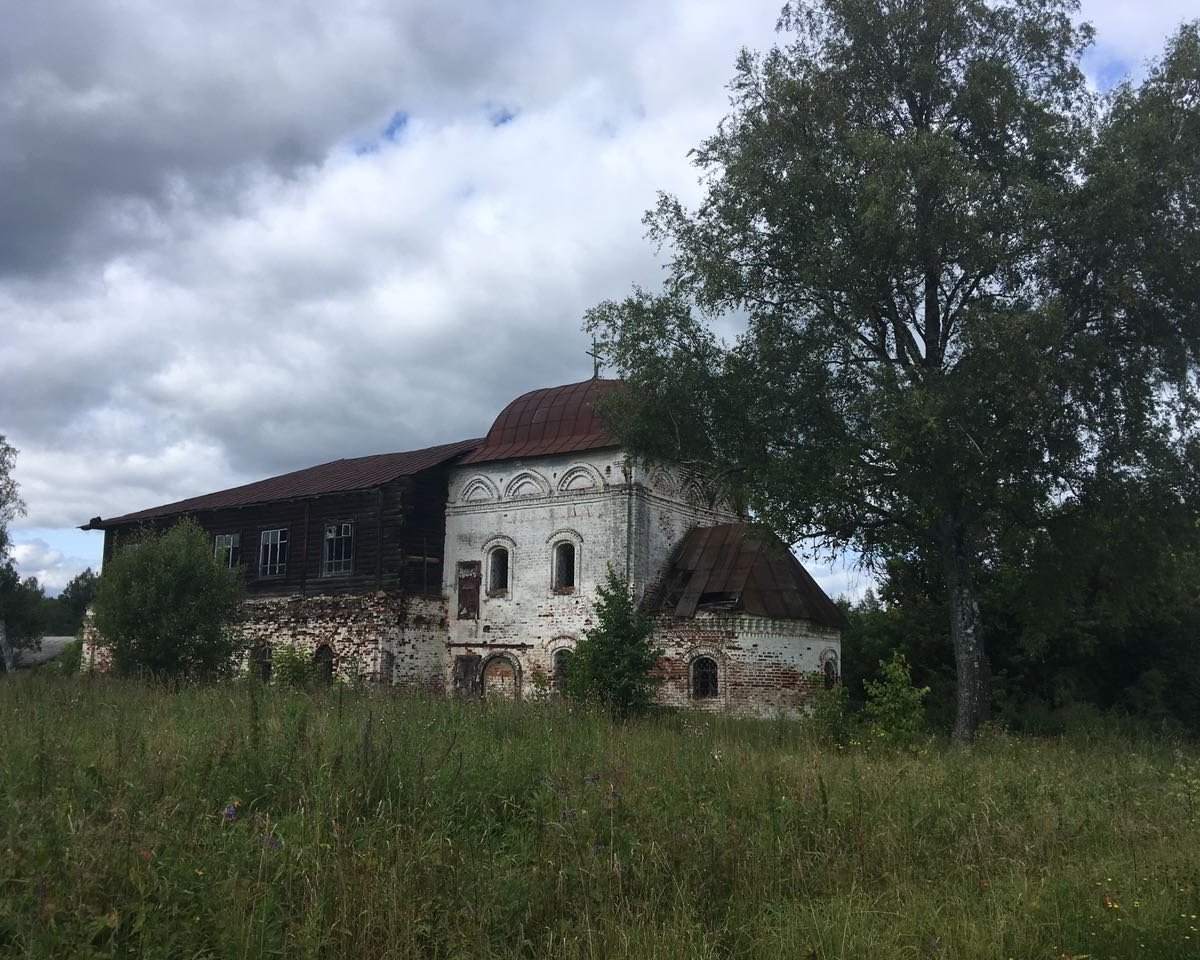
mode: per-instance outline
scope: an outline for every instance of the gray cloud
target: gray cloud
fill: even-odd
[[[51,0],[32,5],[0,0],[0,313],[0,429],[21,449],[17,473],[30,513],[26,529],[80,565],[46,532],[337,458],[479,436],[504,404],[529,388],[580,379],[591,372],[579,319],[589,305],[661,276],[639,220],[660,187],[694,198],[699,190],[685,156],[727,110],[725,85],[739,45],[769,45],[780,0],[742,4],[669,0],[566,5],[539,0],[458,7],[433,0],[277,3]],[[1155,52],[1185,4],[1131,26],[1119,4],[1091,2],[1083,10],[1098,21],[1104,62],[1140,62]],[[389,140],[383,133],[398,111],[407,119]]]

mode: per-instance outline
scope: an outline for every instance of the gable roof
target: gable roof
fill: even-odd
[[[479,446],[481,439],[472,439],[411,451],[341,459],[221,491],[190,498],[109,519],[94,518],[80,529],[104,529],[114,526],[187,513],[310,497],[339,492],[370,489],[403,477],[411,476],[455,458]]]
[[[461,460],[465,464],[579,451],[618,446],[618,441],[605,431],[594,409],[595,402],[623,385],[619,380],[593,378],[581,382],[530,391],[509,403],[495,420],[481,447]]]
[[[699,609],[722,610],[772,618],[807,620],[829,628],[844,629],[849,625],[841,611],[782,542],[773,537],[766,538],[742,523],[729,523],[713,526],[693,527],[677,547],[657,590],[642,601],[647,610],[692,618]]]

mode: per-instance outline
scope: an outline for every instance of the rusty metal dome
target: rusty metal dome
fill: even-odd
[[[531,391],[510,402],[495,420],[482,446],[462,459],[461,463],[466,464],[579,451],[617,446],[617,440],[605,431],[594,408],[595,402],[621,385],[619,380],[593,378],[581,382]]]

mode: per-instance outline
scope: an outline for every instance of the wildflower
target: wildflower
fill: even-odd
[[[282,840],[271,833],[267,833],[260,835],[260,840],[264,845],[269,847],[272,849],[280,849],[282,846]]]
[[[239,816],[240,803],[236,800],[229,803],[222,812],[223,822],[230,823],[236,822]]]
[[[577,816],[578,812],[577,810],[568,808],[561,811],[560,816],[560,821],[567,822],[574,820]]]

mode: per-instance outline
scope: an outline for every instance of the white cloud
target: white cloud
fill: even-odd
[[[84,558],[67,555],[40,537],[15,541],[10,548],[10,554],[17,572],[22,578],[35,577],[48,595],[56,595],[77,575],[89,566],[96,566]]]

